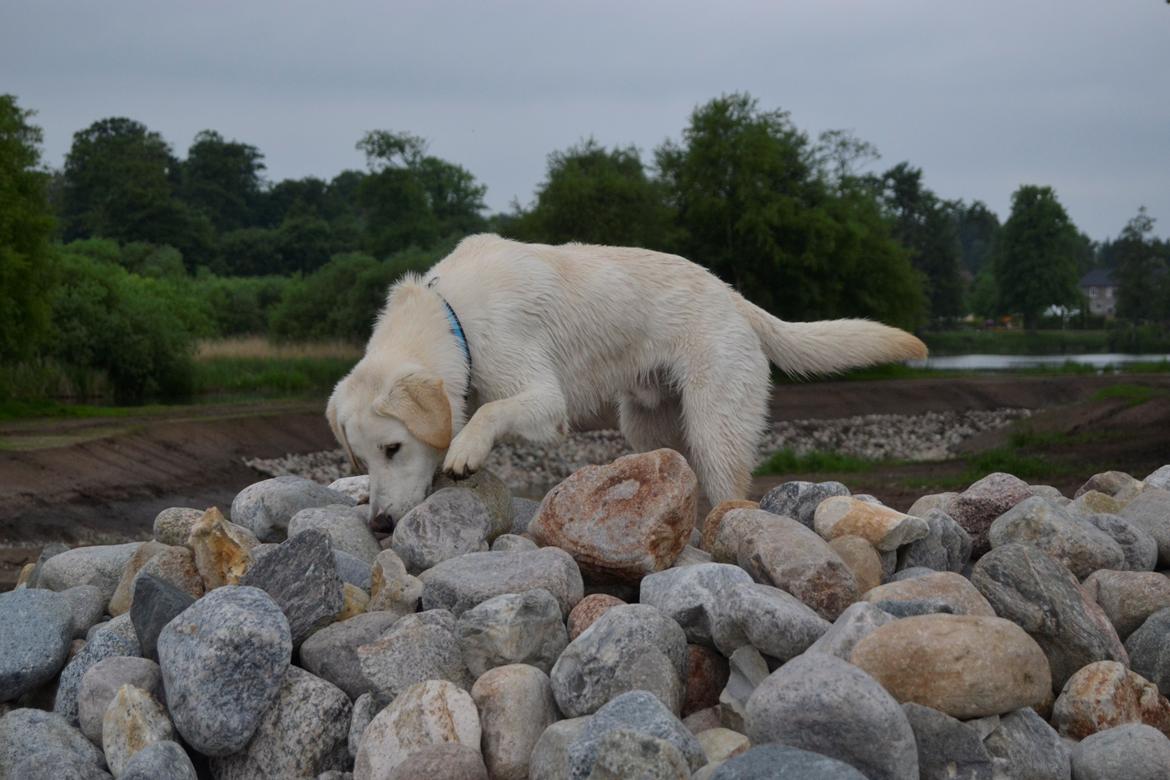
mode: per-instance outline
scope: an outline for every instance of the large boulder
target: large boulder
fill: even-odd
[[[393,531],[391,546],[413,575],[424,571],[443,561],[469,553],[487,551],[494,536],[492,518],[486,505],[474,492],[462,488],[450,487],[435,492],[400,519]]]
[[[952,497],[939,507],[955,520],[970,536],[972,541],[972,555],[977,558],[983,555],[990,547],[988,535],[991,526],[996,519],[1017,504],[1033,495],[1031,488],[1027,483],[1010,474],[995,472],[979,480],[960,493]]]
[[[1143,724],[1126,724],[1091,735],[1074,746],[1071,752],[1071,767],[1074,780],[1165,780],[1170,769],[1170,739],[1156,729]]]
[[[1161,695],[1154,684],[1119,663],[1112,661],[1100,661],[1084,667],[1071,677],[1062,690],[1053,707],[1053,725],[1065,736],[1075,739],[1081,739],[1093,733],[1127,723],[1142,722],[1170,735],[1170,701]]]
[[[1170,607],[1170,578],[1161,573],[1140,571],[1113,571],[1103,570],[1093,573],[1084,583],[1085,591],[1103,610],[1116,630],[1120,638],[1124,640],[1145,622],[1148,617],[1159,610]]]
[[[1031,497],[1018,503],[994,521],[988,533],[989,542],[993,548],[1012,543],[1021,543],[1035,546],[1069,568],[1079,580],[1100,569],[1119,569],[1125,564],[1125,556],[1120,546],[1108,535],[1089,522],[1042,497]]]

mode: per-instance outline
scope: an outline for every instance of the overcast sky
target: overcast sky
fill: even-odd
[[[606,145],[637,145],[648,161],[655,145],[679,135],[694,107],[724,92],[749,90],[767,108],[785,108],[799,128],[812,133],[844,127],[878,147],[883,169],[905,159],[923,169],[926,184],[944,198],[981,199],[1005,219],[1013,190],[1022,183],[1051,184],[1079,227],[1097,239],[1117,234],[1142,203],[1159,222],[1156,233],[1170,236],[1170,5],[1162,0],[809,0],[805,2],[581,2],[291,2],[272,0],[213,2],[2,0],[0,4],[0,92],[13,92],[44,129],[46,163],[60,167],[74,132],[103,117],[126,115],[161,133],[182,156],[196,132],[207,127],[256,146],[265,154],[270,180],[311,175],[327,178],[365,163],[353,144],[368,129],[406,130],[429,138],[431,153],[465,166],[487,185],[490,209],[503,211],[515,197],[527,205],[544,174],[547,154],[591,135]]]

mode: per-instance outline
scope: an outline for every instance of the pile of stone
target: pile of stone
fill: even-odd
[[[1140,480],[1117,471],[1094,475],[1072,498],[1006,474],[992,474],[960,492],[924,496],[903,513],[835,482],[781,484],[758,502],[725,502],[696,526],[696,478],[678,453],[661,450],[579,470],[537,503],[517,498],[490,472],[439,488],[381,540],[368,531],[364,477],[323,485],[288,475],[253,484],[237,495],[229,511],[171,508],[158,515],[150,542],[47,550],[0,599],[0,779],[146,778],[533,778],[863,779],[962,778],[1165,779],[1170,773],[1170,465]]]

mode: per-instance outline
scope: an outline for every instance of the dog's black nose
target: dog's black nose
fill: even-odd
[[[375,533],[388,534],[392,532],[394,528],[394,522],[392,516],[387,512],[381,512],[371,517],[369,523],[369,528]]]

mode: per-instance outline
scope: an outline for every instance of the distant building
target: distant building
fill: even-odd
[[[1115,316],[1117,297],[1117,285],[1114,280],[1112,271],[1105,269],[1095,269],[1084,275],[1079,282],[1079,287],[1087,300],[1089,313],[1096,316],[1111,318]]]

